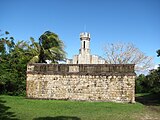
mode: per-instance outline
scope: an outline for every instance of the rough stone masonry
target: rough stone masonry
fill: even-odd
[[[28,64],[27,69],[27,83],[26,87],[27,95],[28,98],[43,99],[57,99],[57,100],[61,99],[68,100],[91,101],[104,101],[125,102],[129,102],[134,103],[135,101],[135,79],[134,64],[43,64],[37,63],[35,64]]]

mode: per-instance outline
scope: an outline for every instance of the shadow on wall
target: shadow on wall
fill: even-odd
[[[2,97],[0,97],[0,120],[20,120],[18,119],[17,119],[15,113],[13,112],[9,112],[7,111],[11,108],[10,107],[3,105],[7,102],[5,101],[4,100],[3,102]]]
[[[35,118],[32,120],[81,120],[81,119],[77,117],[67,116],[58,116],[54,117],[43,117]]]

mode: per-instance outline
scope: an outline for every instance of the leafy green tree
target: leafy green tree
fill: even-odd
[[[31,56],[31,58],[29,62],[30,63],[38,63],[40,61],[39,58],[41,50],[41,48],[38,42],[35,41],[34,38],[31,37],[30,39],[31,43],[29,46],[29,44],[27,45],[28,49],[28,52],[25,54],[29,54],[27,55]]]
[[[64,50],[64,46],[63,42],[59,39],[58,35],[52,32],[48,31],[45,32],[45,33],[41,35],[39,39],[39,43],[34,40],[35,39],[31,37],[30,39],[31,43],[32,44],[28,45],[28,54],[33,57],[32,58],[29,63],[46,63],[46,60],[50,60],[53,63],[58,63],[58,61],[61,61],[65,60],[65,54],[66,54]]]
[[[41,63],[45,63],[47,59],[48,60],[51,60],[53,64],[54,63],[58,63],[58,61],[63,61],[65,58],[65,54],[66,54],[64,50],[64,46],[63,42],[59,39],[58,35],[52,32],[48,31],[45,32],[45,33],[40,36],[39,41],[40,47],[39,62]]]
[[[17,45],[14,46],[14,50],[11,53],[10,65],[14,74],[14,79],[12,76],[12,81],[14,84],[13,83],[13,88],[16,88],[12,91],[10,92],[13,92],[15,94],[19,95],[20,94],[24,94],[25,90],[26,82],[26,73],[27,63],[30,61],[31,57],[31,56],[26,53],[28,53],[28,49],[27,45],[28,46],[26,42],[22,41],[19,42],[15,44]]]
[[[149,84],[150,88],[150,92],[156,93],[160,93],[160,67],[158,67],[158,68],[151,71],[149,75],[145,76],[147,77],[147,83]],[[157,56],[160,57],[160,49],[158,50],[157,51]]]
[[[136,86],[135,84],[136,88],[135,86],[136,90],[135,88],[136,92],[137,93],[142,93],[146,92],[145,87],[146,86],[145,82],[146,78],[144,74],[140,74],[136,79]]]
[[[150,92],[151,93],[160,93],[160,67],[159,67],[156,69],[151,70],[149,74],[145,76],[143,75],[139,75],[136,80],[136,93]],[[160,56],[160,52],[159,52],[160,50],[157,51],[158,56],[157,54],[158,58]]]
[[[0,53],[1,57],[4,55],[9,54],[7,53],[11,52],[12,48],[13,50],[14,44],[14,38],[12,37],[8,37],[9,32],[7,30],[4,34],[0,34]]]
[[[18,41],[15,45],[13,37],[7,37],[9,36],[9,32],[5,32],[4,34],[0,34],[0,92],[1,94],[20,95],[25,94],[26,82],[26,72],[27,64],[29,63],[46,62],[46,60],[50,60],[54,63],[56,63],[61,60],[64,60],[65,58],[64,45],[62,41],[58,38],[58,35],[48,31],[47,31],[42,35],[40,37],[39,42],[37,42],[32,38],[30,39],[31,43],[29,44],[28,42],[22,41]]]
[[[19,42],[15,44],[14,41],[13,37],[7,37],[9,36],[9,32],[5,32],[4,34],[1,34],[0,39],[0,91],[1,95],[3,93],[14,95],[17,95],[25,93],[25,87],[26,81],[25,83],[26,77],[26,68],[27,64],[31,58],[31,56],[27,54],[28,50],[27,46],[28,46],[26,42],[22,41]]]
[[[12,37],[7,37],[9,36],[9,32],[6,31],[5,33],[1,33],[0,36],[0,93],[1,93],[5,92],[6,88],[6,84],[9,79],[11,78],[8,78],[12,76],[12,73],[9,62],[11,54],[10,56],[10,53],[13,49],[15,44],[14,43],[14,38]],[[0,32],[2,32],[1,30]]]
[[[152,70],[149,75],[146,76],[147,79],[146,82],[148,86],[149,90],[149,92],[156,93],[160,93],[160,68],[154,70]]]
[[[14,45],[14,47],[11,52],[10,52],[6,54],[1,58],[3,59],[0,65],[0,76],[1,86],[0,84],[1,93],[7,93],[5,94],[15,95],[24,94],[25,92],[25,87],[26,81],[25,83],[26,77],[26,68],[28,61],[32,58],[28,55],[25,53],[29,51],[26,48],[25,43],[26,42],[22,41]]]

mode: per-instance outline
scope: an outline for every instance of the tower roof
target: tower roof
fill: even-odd
[[[90,40],[90,33],[86,32],[82,32],[81,34],[80,32],[80,39],[83,40]]]

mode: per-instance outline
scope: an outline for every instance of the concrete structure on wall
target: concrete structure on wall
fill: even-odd
[[[59,99],[70,100],[93,101],[106,101],[125,102],[129,102],[134,103],[135,101],[135,78],[134,65],[130,64],[121,65],[121,64],[117,65],[113,64],[28,64],[27,69],[27,84],[26,89],[28,98],[45,99]]]
[[[84,32],[82,33],[80,33],[81,47],[79,51],[79,55],[76,55],[72,58],[74,59],[67,59],[66,63],[69,64],[104,64],[105,62],[105,60],[100,57],[96,55],[91,55],[90,52],[90,33]]]

